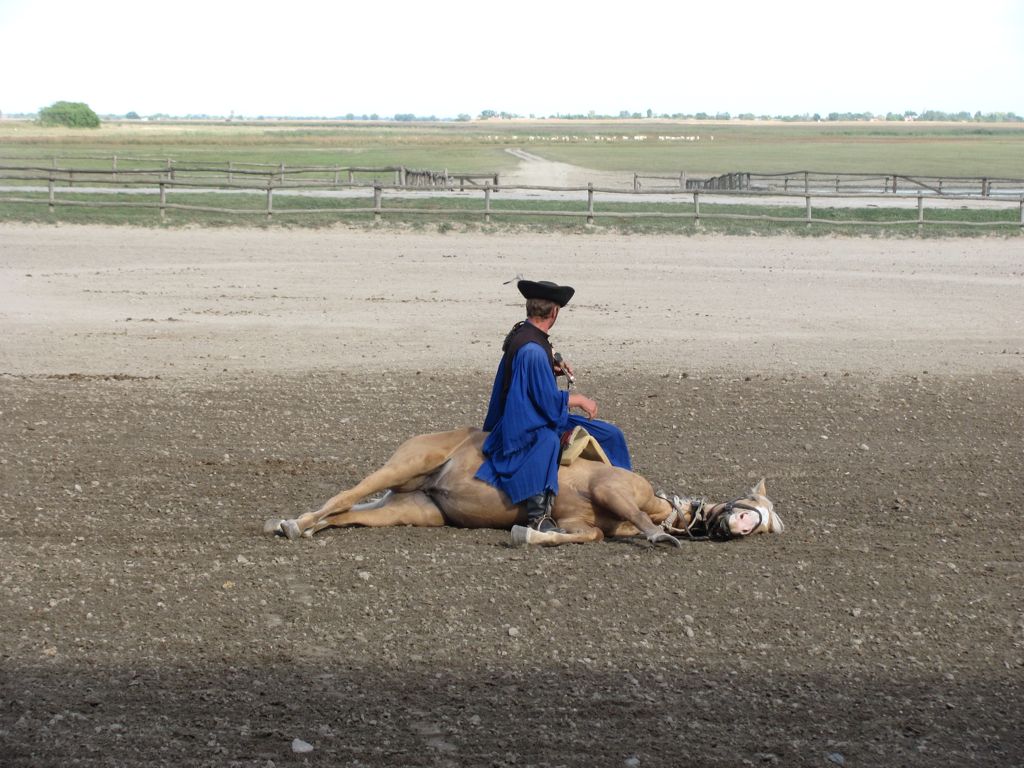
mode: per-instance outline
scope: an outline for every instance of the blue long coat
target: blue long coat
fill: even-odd
[[[602,446],[613,465],[631,469],[628,449],[623,432],[610,423],[568,414],[568,392],[559,389],[546,352],[538,343],[523,344],[512,360],[513,370],[508,393],[503,405],[501,398],[505,364],[504,357],[498,367],[483,428],[490,433],[483,444],[484,461],[475,477],[503,491],[514,504],[529,497],[547,491],[558,492],[558,466],[561,434],[579,425],[584,426]]]

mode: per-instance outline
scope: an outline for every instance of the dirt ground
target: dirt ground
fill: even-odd
[[[1024,631],[1021,521],[1024,411],[1024,263],[1017,239],[897,240],[318,231],[221,231],[2,226],[0,240],[0,760],[3,766],[917,766],[1024,765]],[[307,511],[375,467],[407,435],[480,422],[502,335],[522,314],[514,276],[570,282],[579,291],[552,336],[576,367],[580,386],[630,437],[636,468],[661,488],[718,499],[736,496],[763,475],[787,532],[724,544],[692,542],[677,551],[628,540],[544,550],[511,549],[506,532],[446,529],[336,529],[296,543],[260,535],[263,518]]]

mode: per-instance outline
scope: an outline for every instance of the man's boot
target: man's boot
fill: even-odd
[[[550,491],[528,497],[525,502],[527,517],[527,526],[541,533],[566,533],[562,528],[558,527],[551,516],[551,510],[553,506],[554,494]]]

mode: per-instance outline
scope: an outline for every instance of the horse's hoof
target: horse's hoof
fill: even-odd
[[[653,545],[656,545],[660,543],[669,544],[676,548],[681,548],[682,544],[679,539],[665,532],[654,534],[648,537],[648,541]]]
[[[284,520],[278,519],[267,519],[263,525],[263,534],[268,536],[283,535],[282,524]]]
[[[294,519],[290,519],[281,521],[281,528],[284,535],[290,540],[294,540],[301,537],[302,533],[297,523]]]

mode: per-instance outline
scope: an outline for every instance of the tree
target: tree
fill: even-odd
[[[39,110],[38,119],[40,124],[50,126],[64,126],[76,128],[97,128],[100,124],[100,120],[94,111],[85,103],[58,101],[52,105]]]

